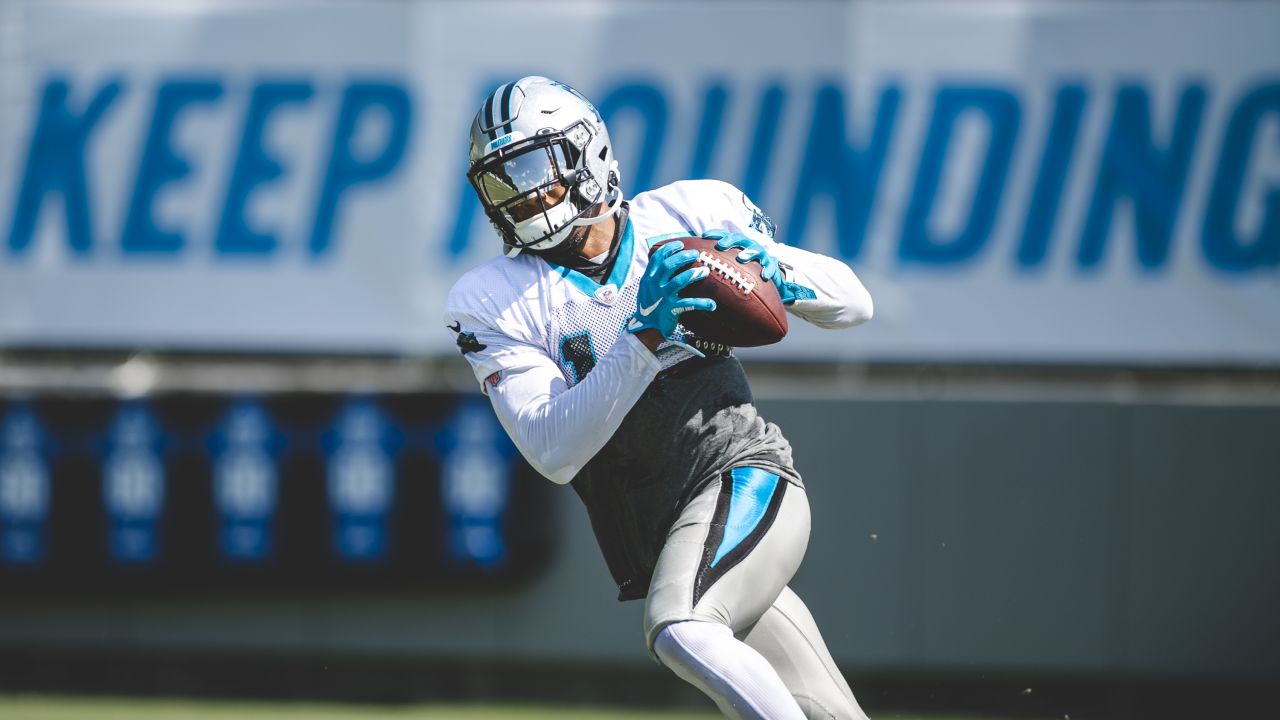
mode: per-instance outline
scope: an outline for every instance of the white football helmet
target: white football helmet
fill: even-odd
[[[483,103],[471,125],[468,178],[493,225],[503,239],[507,256],[514,256],[522,250],[547,251],[562,245],[575,228],[600,222],[612,215],[622,203],[617,166],[604,122],[596,108],[572,87],[540,76],[531,76],[500,86]],[[598,206],[607,203],[607,209],[596,214]]]

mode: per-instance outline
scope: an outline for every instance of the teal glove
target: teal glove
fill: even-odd
[[[740,262],[758,261],[762,265],[761,278],[766,281],[773,281],[777,287],[783,304],[790,305],[797,300],[815,298],[816,294],[811,288],[785,280],[780,264],[767,250],[762,244],[741,233],[731,233],[725,230],[716,229],[703,232],[701,236],[712,239],[717,239],[716,248],[723,251],[732,248],[743,248],[736,258]]]
[[[679,315],[690,310],[713,311],[717,304],[709,298],[680,298],[679,293],[693,283],[707,277],[709,270],[703,265],[675,274],[682,267],[694,262],[698,256],[698,251],[684,249],[683,241],[673,240],[660,247],[650,258],[648,266],[638,286],[637,309],[626,328],[628,332],[634,333],[651,328],[657,330],[664,338],[671,340],[678,322]]]
[[[717,240],[716,250],[726,250],[732,248],[743,248],[737,255],[737,260],[744,263],[754,260],[762,265],[761,278],[766,281],[772,280],[779,274],[779,263],[767,250],[763,245],[744,234],[738,233],[731,233],[725,230],[717,229],[703,232],[702,237]]]

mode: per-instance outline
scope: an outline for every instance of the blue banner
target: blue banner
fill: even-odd
[[[1270,3],[829,2],[726,7],[710,0],[673,4],[604,2],[589,10],[600,28],[618,28],[606,53],[590,43],[568,43],[551,53],[495,42],[478,59],[472,34],[441,29],[486,27],[495,12],[528,37],[556,37],[586,10],[578,1],[548,2],[535,7],[457,2],[235,4],[187,11],[163,2],[85,5],[51,0],[19,14],[0,129],[0,347],[47,346],[452,353],[440,316],[446,291],[464,270],[498,253],[499,244],[465,181],[467,126],[480,102],[498,83],[535,72],[566,80],[592,97],[609,126],[628,195],[691,176],[734,182],[773,218],[781,241],[839,257],[855,267],[877,300],[877,319],[854,334],[822,332],[795,322],[792,341],[752,352],[775,358],[1252,364],[1280,362],[1280,225],[1280,63],[1273,48],[1280,7]],[[202,29],[190,43],[164,42],[189,23]]]

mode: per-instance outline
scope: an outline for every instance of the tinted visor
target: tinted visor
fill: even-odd
[[[565,180],[574,166],[567,152],[567,144],[562,141],[536,139],[530,145],[484,162],[473,171],[472,182],[486,204],[492,208],[498,208],[515,200],[530,198],[535,193],[558,184],[568,184]]]

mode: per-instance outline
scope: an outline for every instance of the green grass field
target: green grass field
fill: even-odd
[[[0,695],[0,718],[7,720],[257,720],[553,720],[718,720],[716,713],[663,710],[632,710],[616,708],[542,707],[511,705],[423,705],[381,706],[305,703],[280,703],[166,699],[107,698],[17,695],[13,696]],[[971,716],[929,716],[890,714],[878,714],[874,720],[987,720]]]

